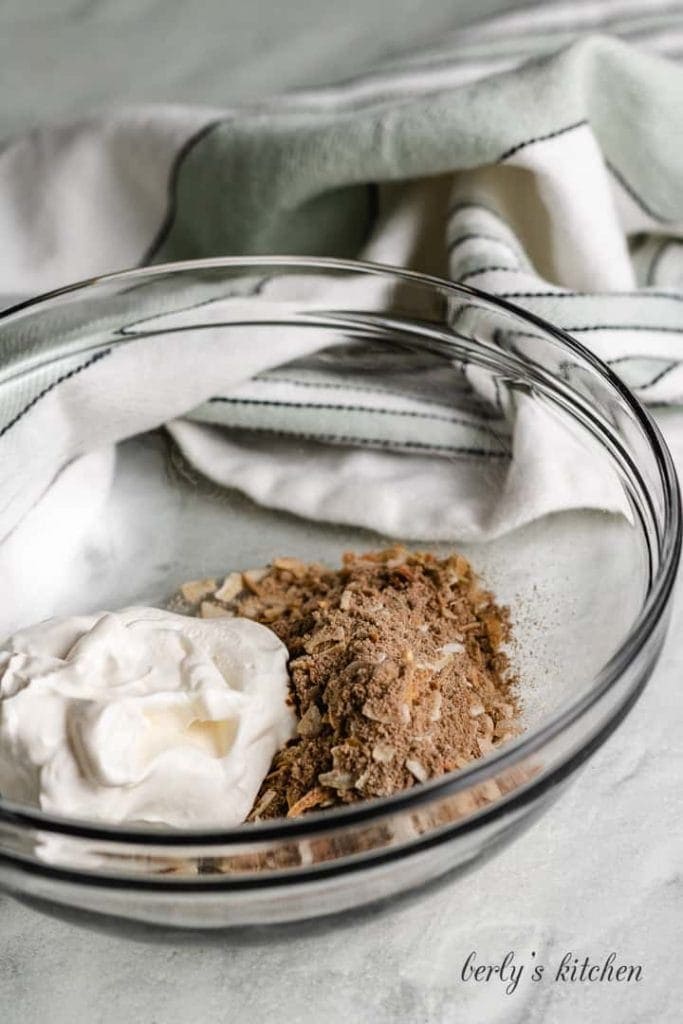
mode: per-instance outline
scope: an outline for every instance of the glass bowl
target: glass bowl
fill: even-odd
[[[4,489],[0,506],[0,635],[48,617],[137,604],[161,604],[185,580],[259,566],[282,554],[337,564],[344,549],[368,550],[400,541],[417,547],[463,552],[500,600],[510,605],[515,634],[511,657],[519,677],[526,729],[519,737],[459,770],[384,799],[221,831],[164,830],[69,820],[0,800],[0,884],[16,897],[65,916],[77,911],[90,919],[206,929],[270,925],[357,910],[474,867],[531,824],[631,709],[654,667],[663,643],[681,540],[677,481],[668,452],[652,419],[607,367],[561,330],[475,289],[371,264],[294,257],[204,260],[114,274],[69,287],[15,307],[0,316],[0,438]]]

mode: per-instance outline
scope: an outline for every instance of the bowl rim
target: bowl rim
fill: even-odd
[[[249,823],[223,829],[161,829],[112,825],[56,815],[0,799],[0,822],[62,836],[133,846],[162,847],[231,846],[316,837],[328,831],[374,822],[389,815],[413,809],[487,781],[531,755],[575,724],[609,692],[654,632],[668,604],[677,573],[683,535],[679,483],[673,460],[658,425],[632,392],[602,360],[563,330],[524,308],[481,289],[417,271],[369,261],[293,255],[210,257],[149,265],[93,276],[37,295],[0,310],[0,330],[7,319],[68,295],[109,284],[197,270],[271,268],[333,271],[389,277],[447,293],[479,299],[535,327],[581,358],[626,404],[642,430],[655,457],[664,495],[663,528],[659,542],[660,562],[638,616],[617,649],[602,666],[583,695],[539,727],[526,732],[512,742],[461,769],[394,794],[289,819]],[[489,809],[465,817],[460,824],[491,817],[546,783],[548,774],[556,777],[557,767],[519,790],[502,797]],[[628,698],[612,712],[615,728],[636,697]],[[568,771],[585,747],[596,748],[585,738],[578,751],[564,759]],[[601,743],[614,730],[607,727],[600,730]],[[58,868],[44,867],[51,873],[60,873]]]

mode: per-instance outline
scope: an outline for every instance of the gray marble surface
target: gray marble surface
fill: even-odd
[[[665,654],[648,689],[632,714],[553,809],[524,837],[474,874],[398,911],[372,917],[355,927],[238,947],[221,938],[157,946],[90,932],[44,917],[0,894],[0,1021],[4,1024],[224,1024],[257,1024],[274,1021],[432,1024],[509,1022],[573,1024],[580,1020],[644,1024],[680,1021],[683,899],[682,703],[679,687],[683,668],[683,610],[679,599]],[[36,124],[77,116],[103,104],[164,100],[224,104],[288,87],[313,84],[363,71],[379,58],[432,39],[456,22],[511,5],[503,0],[421,0],[353,0],[341,5],[322,0],[239,2],[235,0],[96,0],[43,0],[31,4],[10,0],[0,6],[0,57],[4,85],[0,109],[0,137]],[[482,962],[496,963],[511,949],[528,966],[533,950],[550,971],[567,951],[597,960],[616,950],[622,962],[643,964],[643,980],[635,985],[531,983],[527,973],[512,996],[498,983],[463,982],[459,971],[473,949]],[[683,466],[683,423],[668,424],[679,466]]]
[[[283,936],[254,935],[247,943],[222,935],[173,937],[163,944],[93,932],[43,916],[0,894],[0,1021],[4,1024],[58,1024],[62,1022],[166,1024],[262,1024],[274,1021],[427,1024],[501,1022],[574,1024],[578,1020],[674,1024],[680,1018],[681,980],[679,969],[683,899],[680,870],[683,854],[680,735],[683,730],[683,704],[677,684],[683,670],[683,608],[678,600],[667,648],[649,687],[631,715],[532,830],[482,868],[406,905],[326,929],[301,926]],[[153,438],[126,448],[110,521],[102,522],[116,562],[128,558],[124,511],[139,521],[132,543],[145,542],[138,552],[142,580],[159,554],[147,528],[161,516],[148,490],[146,516],[133,499],[143,493],[140,472],[148,481],[159,475],[160,444]],[[621,963],[642,965],[643,981],[630,985],[555,982],[552,976],[565,953],[600,964],[613,951]],[[462,965],[474,950],[479,963],[499,964],[510,951],[525,968],[515,991],[509,994],[496,978],[486,983],[462,980]],[[683,463],[683,417],[671,416],[667,428],[679,465]],[[542,983],[534,984],[529,976],[536,962],[547,967]],[[174,507],[169,504],[165,531],[174,529]],[[103,558],[93,550],[93,559],[106,583]],[[216,514],[195,501],[193,515]],[[629,588],[624,580],[615,588],[615,600]]]
[[[218,937],[168,945],[142,944],[85,930],[46,918],[0,896],[0,1002],[3,1024],[118,1024],[127,1020],[148,1024],[256,1024],[273,1021],[431,1024],[495,1022],[574,1024],[579,1020],[673,1024],[680,1019],[680,923],[683,911],[680,871],[681,836],[673,842],[672,831],[681,817],[680,789],[671,785],[671,773],[681,773],[679,737],[683,716],[674,684],[683,669],[683,650],[674,640],[683,625],[680,602],[674,632],[655,678],[631,716],[550,812],[528,833],[479,871],[405,908],[375,916],[351,927],[240,946]],[[533,963],[532,952],[551,969],[567,951],[597,960],[615,950],[623,962],[642,964],[643,980],[637,985],[533,983],[523,975],[515,992],[506,996],[499,982],[463,982],[460,973],[465,958],[475,949],[481,961],[496,962],[512,949],[520,962]]]
[[[204,104],[219,107],[292,88],[324,84],[370,70],[380,60],[432,42],[444,32],[498,11],[519,6],[518,0],[347,0],[341,4],[328,0],[191,0],[24,0],[4,0],[0,6],[0,63],[4,95],[0,101],[0,138],[30,126],[70,120],[106,105],[157,102]]]

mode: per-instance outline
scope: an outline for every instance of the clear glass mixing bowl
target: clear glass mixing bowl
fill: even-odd
[[[12,894],[60,914],[196,928],[275,924],[346,911],[392,897],[469,868],[512,839],[552,802],[568,779],[617,726],[644,687],[662,647],[680,544],[679,497],[672,461],[652,420],[608,368],[562,331],[477,290],[375,265],[289,258],[203,260],[128,272],[85,282],[17,306],[0,316],[0,462],[9,499],[0,544],[0,636],[48,616],[163,602],[184,580],[262,565],[283,554],[338,564],[342,552],[403,543],[465,553],[500,600],[510,604],[517,639],[511,655],[520,677],[526,729],[520,737],[461,770],[385,799],[223,831],[162,831],[62,819],[0,800],[0,884]],[[190,440],[197,429],[240,454],[228,488],[213,482]],[[320,500],[306,498],[309,481],[322,479]],[[58,490],[71,473],[78,488]]]

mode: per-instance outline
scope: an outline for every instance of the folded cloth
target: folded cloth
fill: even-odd
[[[153,108],[109,114],[75,126],[39,130],[0,151],[0,222],[3,240],[0,292],[22,295],[123,266],[202,256],[275,252],[361,257],[431,271],[507,297],[562,326],[605,358],[644,400],[673,405],[683,398],[683,370],[678,352],[683,328],[683,156],[680,119],[683,72],[672,59],[683,12],[639,3],[554,4],[516,12],[457,33],[440,47],[352,83],[230,111]],[[430,417],[434,396],[372,392],[352,365],[342,381],[314,357],[321,343],[311,339],[274,351],[259,343],[236,366],[207,331],[198,350],[164,333],[163,315],[135,347],[98,345],[96,324],[87,357],[77,352],[63,323],[48,339],[23,332],[20,313],[5,324],[0,374],[7,382],[0,407],[0,538],[15,529],[73,459],[111,444],[130,434],[164,424],[201,471],[258,499],[316,518],[341,518],[392,533],[424,537],[426,521],[438,539],[494,534],[555,509],[580,505],[618,510],[612,487],[571,471],[577,457],[566,439],[545,433],[522,406],[509,424],[511,461],[500,469],[500,449],[485,444],[485,423],[475,415],[465,424]],[[477,459],[496,461],[504,503],[480,501],[468,459],[450,462],[449,491],[429,492],[428,507],[453,509],[451,516],[396,516],[405,476],[394,472],[391,444],[406,452],[397,418],[390,415],[397,400],[421,416],[428,454],[410,456],[412,478],[418,478],[438,449],[471,452],[475,433]],[[282,486],[300,445],[286,449],[288,435],[316,446],[319,485],[304,492]],[[529,486],[530,430],[557,445],[554,477]],[[383,480],[383,499],[370,515],[355,499],[363,479]],[[339,435],[384,442],[351,455],[327,443]],[[644,49],[619,40],[641,34]],[[186,297],[187,309],[204,299],[194,291]],[[50,365],[31,369],[49,349]]]

